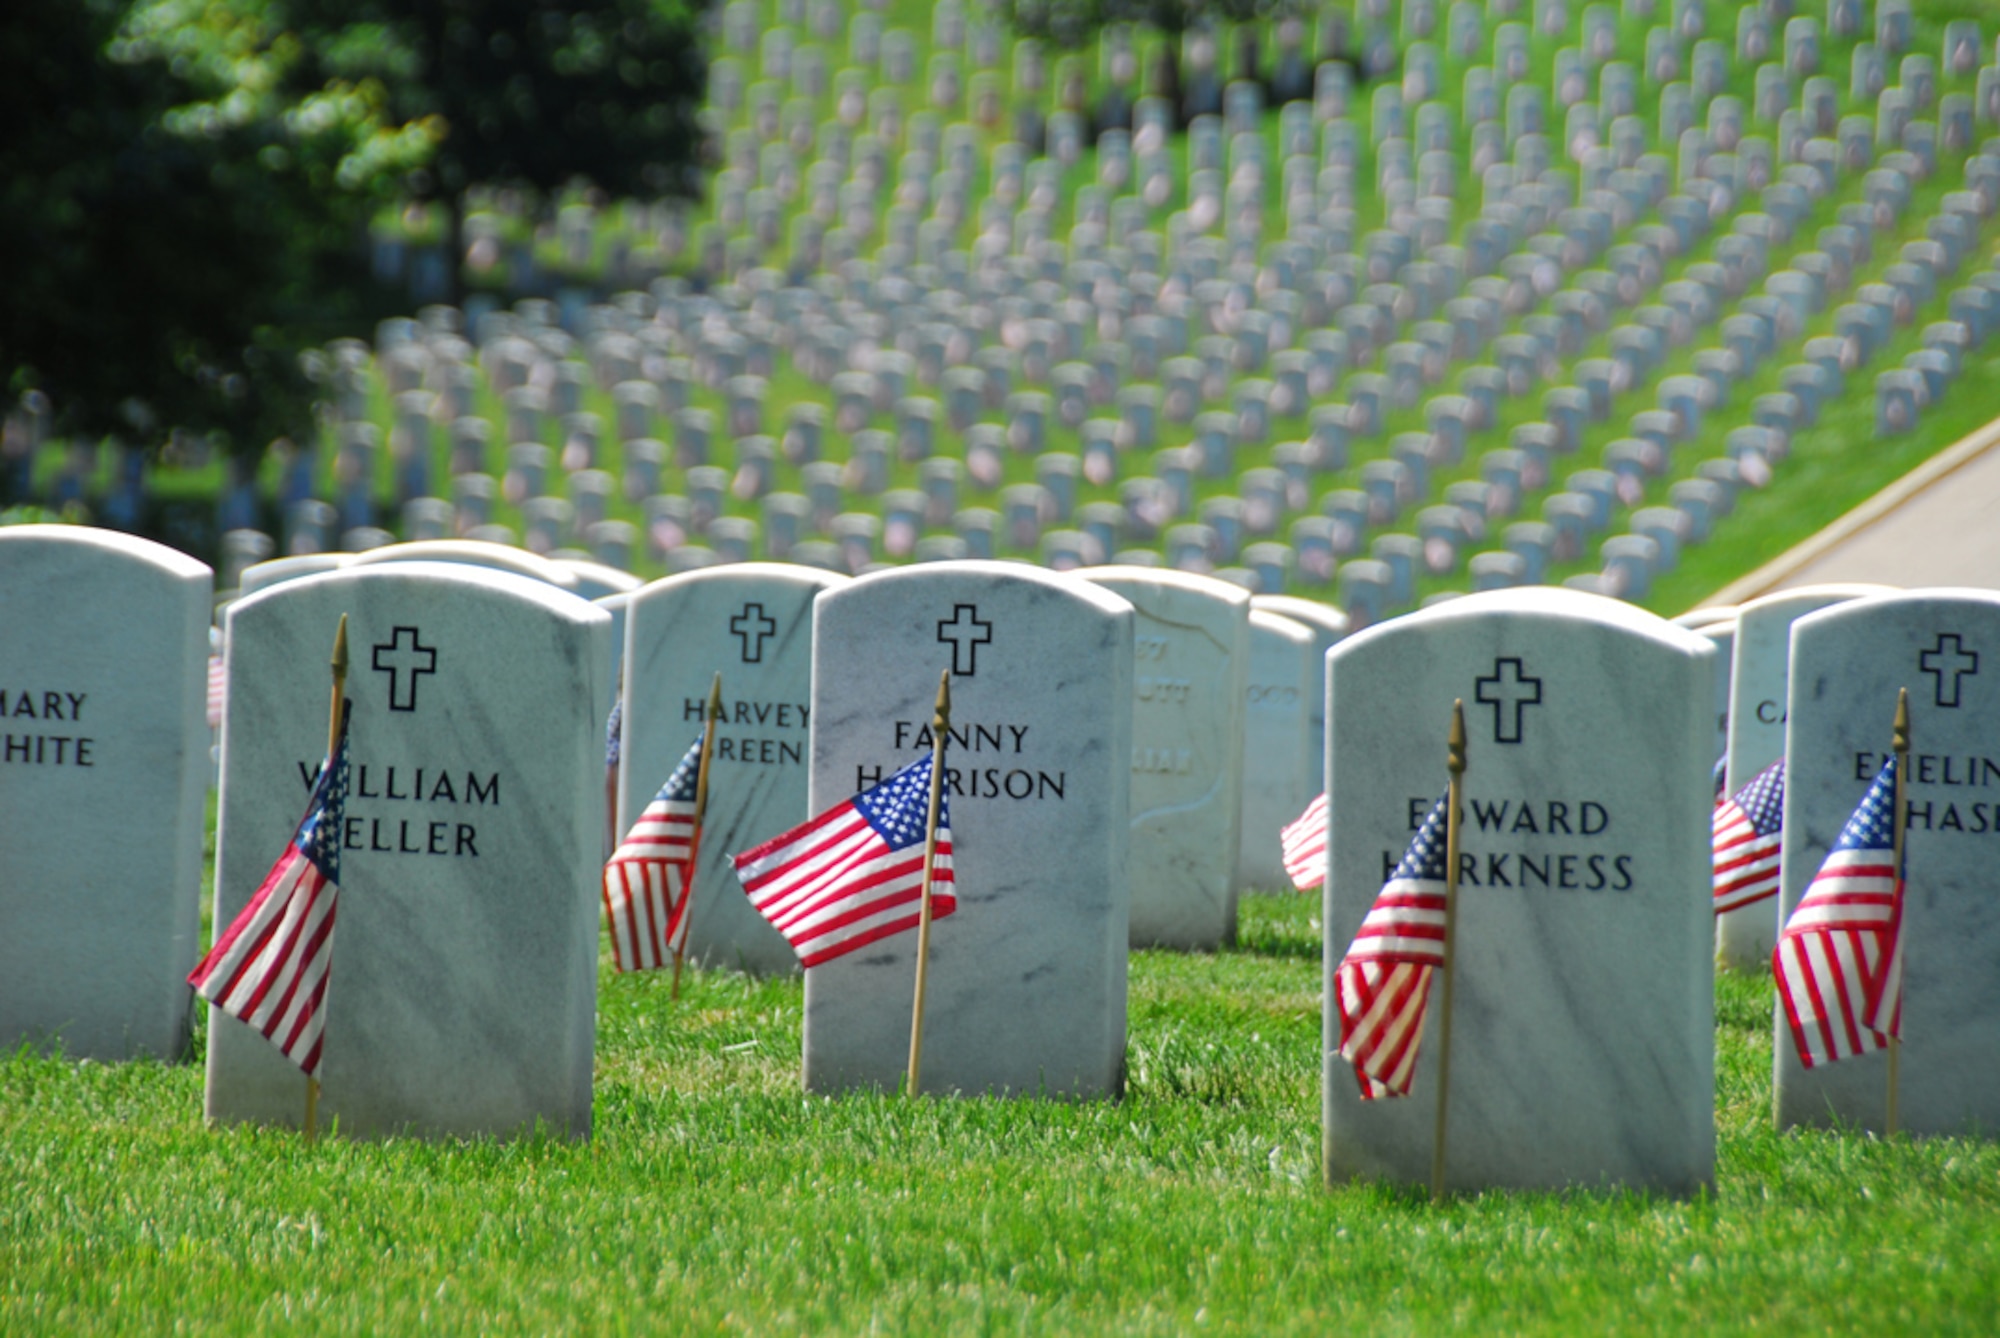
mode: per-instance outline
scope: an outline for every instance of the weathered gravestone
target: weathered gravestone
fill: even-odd
[[[1898,688],[1908,688],[1911,716],[1898,1127],[1909,1134],[1991,1135],[2000,1122],[2000,952],[1993,907],[1993,837],[2000,824],[2000,595],[1989,590],[1936,589],[1847,602],[1802,618],[1793,626],[1781,910],[1789,916],[1888,754]],[[1887,1055],[1880,1051],[1805,1070],[1780,1003],[1774,1025],[1777,1126],[1809,1125],[1884,1130]]]
[[[580,592],[577,574],[562,563],[516,547],[474,539],[421,541],[386,545],[350,556],[345,565],[363,568],[384,564],[418,561],[470,566],[523,576],[571,593]]]
[[[1723,792],[1735,795],[1784,754],[1786,738],[1786,690],[1790,650],[1790,631],[1793,620],[1838,602],[1890,592],[1891,587],[1859,583],[1840,585],[1817,585],[1785,590],[1745,603],[1739,610],[1730,668],[1731,700]],[[1730,969],[1753,973],[1768,972],[1778,927],[1775,903],[1767,897],[1716,917],[1717,962]]]
[[[79,526],[25,525],[0,530],[0,804],[8,819],[0,833],[0,1048],[49,1044],[78,1059],[180,1058],[188,1042],[190,995],[184,979],[198,957],[200,880],[210,737],[204,705],[213,576],[208,566],[151,541]]]
[[[1347,617],[1337,608],[1301,597],[1277,595],[1255,595],[1252,601],[1252,610],[1274,613],[1307,626],[1315,634],[1314,679],[1308,694],[1306,729],[1312,742],[1308,750],[1310,770],[1308,798],[1324,790],[1323,752],[1325,695],[1324,688],[1326,652],[1350,631]]]
[[[1302,623],[1253,608],[1250,617],[1249,653],[1244,715],[1241,838],[1237,880],[1241,888],[1273,893],[1290,889],[1281,851],[1281,829],[1299,815],[1315,793],[1310,755],[1321,748],[1319,737],[1309,729],[1309,698],[1322,684],[1313,631]]]
[[[1074,573],[1131,602],[1136,616],[1131,753],[1131,946],[1209,950],[1234,941],[1242,803],[1243,729],[1249,646],[1250,592],[1219,579],[1186,572],[1099,566]]]
[[[1464,1190],[1618,1184],[1688,1194],[1713,1181],[1713,971],[1708,901],[1714,648],[1702,637],[1617,601],[1565,590],[1526,589],[1470,595],[1351,636],[1328,655],[1327,779],[1332,822],[1325,906],[1324,1170],[1330,1183],[1363,1176],[1423,1184],[1429,1179],[1437,1082],[1437,984],[1409,1098],[1360,1101],[1353,1071],[1341,1056],[1334,969],[1445,782],[1445,739],[1453,698],[1463,699],[1469,735],[1457,932],[1447,1186]]]
[[[349,568],[275,586],[230,606],[226,645],[231,688],[224,721],[214,923],[226,926],[259,886],[302,812],[325,745],[328,653],[340,615],[349,615],[353,777],[342,836],[340,901],[326,1001],[322,1118],[355,1135],[508,1135],[540,1126],[578,1136],[589,1134],[605,810],[603,722],[609,705],[610,616],[551,585],[457,564],[403,563]],[[205,1112],[212,1121],[296,1123],[303,1113],[304,1079],[272,1046],[244,1025],[211,1013]]]
[[[808,818],[812,612],[815,596],[847,582],[840,574],[787,564],[754,563],[702,569],[651,583],[630,599],[625,654],[625,690],[617,829],[622,833],[651,801],[702,729],[702,711],[715,673],[722,675],[722,711],[712,752],[703,845],[688,925],[687,953],[696,961],[764,974],[796,971],[798,961],[790,946],[751,905],[726,858]]]
[[[1731,676],[1733,652],[1737,631],[1737,606],[1701,607],[1673,619],[1676,624],[1698,632],[1715,644],[1717,651],[1715,735],[1714,754],[1719,768],[1726,764],[1727,734],[1733,681]]]
[[[957,911],[932,926],[922,1086],[927,1091],[1102,1096],[1122,1091],[1125,1041],[1133,615],[1126,602],[1088,584],[1016,564],[965,560],[879,572],[823,593],[815,606],[810,808],[821,813],[931,749],[929,725],[940,670],[952,671],[952,733],[947,754]],[[905,932],[806,971],[803,1078],[809,1092],[895,1087],[905,1077],[917,936]]]

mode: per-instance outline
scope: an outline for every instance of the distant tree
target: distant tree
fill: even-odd
[[[406,182],[414,197],[443,205],[449,220],[450,281],[455,295],[463,262],[462,195],[471,186],[516,186],[547,196],[580,177],[617,196],[692,196],[699,192],[703,132],[698,116],[706,85],[706,61],[699,23],[711,0],[273,0],[304,52],[288,77],[300,92],[330,82],[364,83],[381,89],[392,121],[425,127],[436,139],[431,163]]]
[[[58,433],[155,445],[173,428],[213,435],[229,450],[250,454],[278,436],[311,430],[311,390],[299,373],[298,350],[353,318],[367,289],[356,240],[364,221],[427,151],[422,131],[387,124],[368,89],[332,83],[295,98],[277,92],[287,53],[252,0],[11,0],[0,8],[0,370],[13,396],[37,389],[48,396]]]
[[[1062,49],[1074,49],[1094,40],[1103,28],[1118,24],[1140,25],[1157,30],[1168,38],[1160,54],[1153,91],[1180,110],[1183,97],[1180,58],[1181,38],[1189,31],[1203,26],[1245,22],[1298,11],[1298,0],[999,0],[1002,17],[1019,35],[1038,38]]]

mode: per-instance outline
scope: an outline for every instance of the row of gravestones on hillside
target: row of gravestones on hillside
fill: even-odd
[[[847,578],[778,565],[686,574],[622,595],[625,728],[616,806],[629,819],[698,731],[708,677],[724,674],[711,787],[715,848],[732,850],[839,801],[924,751],[937,670],[954,675],[950,776],[960,912],[935,926],[925,1086],[940,1091],[1107,1096],[1122,1090],[1128,945],[1217,946],[1233,932],[1240,816],[1256,810],[1241,773],[1311,768],[1258,713],[1288,700],[1293,739],[1312,738],[1306,701],[1324,702],[1322,773],[1332,809],[1325,908],[1329,971],[1442,781],[1442,724],[1455,697],[1471,712],[1451,1181],[1464,1186],[1616,1182],[1686,1191],[1713,1180],[1713,1005],[1707,821],[1717,735],[1716,638],[1584,593],[1545,589],[1472,596],[1341,639],[1338,619],[1295,620],[1229,586],[1178,573],[1103,568],[1070,577],[1013,565],[963,562]],[[350,618],[355,776],[343,832],[342,900],[323,1070],[328,1114],[351,1132],[506,1133],[539,1123],[581,1135],[590,1129],[601,864],[608,840],[603,729],[618,648],[611,614],[548,583],[432,553],[264,582],[230,605],[214,914],[222,924],[249,898],[305,801],[324,742],[329,629]],[[200,690],[209,573],[150,544],[71,529],[26,527],[0,534],[0,623],[35,633],[7,638],[0,873],[10,932],[0,938],[0,1030],[110,1057],[181,1052],[195,933],[202,780]],[[1981,920],[1980,838],[2000,817],[1975,789],[2000,775],[1980,663],[2000,649],[2000,599],[1976,591],[1856,598],[1802,622],[1792,642],[1786,899],[1793,901],[1885,746],[1880,698],[1907,682],[1920,698],[1904,1093],[1907,1127],[1942,1132],[1994,1116],[1991,942]],[[902,935],[806,973],[804,1081],[814,1092],[893,1086],[901,1073],[914,942]],[[1329,1177],[1427,1178],[1430,1101],[1361,1103],[1337,1054],[1324,1075]],[[305,1087],[300,1074],[248,1030],[218,1021],[209,1028],[207,1110],[216,1121],[296,1122]],[[707,963],[785,969],[784,947],[713,869],[696,888],[692,952]],[[1787,1070],[1781,1033],[1779,1103],[1787,1123],[1874,1118],[1864,1078]],[[1770,675],[1743,657],[1759,632],[1743,611],[1735,683]],[[79,893],[23,896],[56,878]]]

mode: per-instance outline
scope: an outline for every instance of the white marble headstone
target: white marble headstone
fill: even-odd
[[[1310,767],[1310,795],[1316,795],[1324,789],[1323,752],[1324,726],[1324,685],[1326,652],[1350,631],[1349,619],[1338,608],[1296,596],[1255,595],[1252,600],[1252,609],[1278,614],[1305,625],[1315,636],[1315,683],[1311,693],[1307,727],[1312,739]]]
[[[926,752],[939,672],[952,670],[952,745],[947,755],[958,910],[933,926],[922,1084],[925,1091],[1102,1096],[1122,1091],[1125,1043],[1133,614],[1129,604],[1099,588],[1021,564],[961,560],[874,573],[821,594],[815,607],[810,807],[822,812]],[[805,1086],[815,1092],[895,1087],[905,1075],[914,979],[915,934],[895,935],[805,972]]]
[[[1250,616],[1250,652],[1244,716],[1242,830],[1238,875],[1242,889],[1271,893],[1292,891],[1282,860],[1281,829],[1299,815],[1316,793],[1310,756],[1323,751],[1323,737],[1311,732],[1309,700],[1323,680],[1311,630],[1291,619],[1253,609]]]
[[[2000,838],[2000,592],[1968,589],[1930,589],[1842,604],[1802,618],[1793,627],[1780,915],[1790,915],[1890,750],[1897,690],[1908,688],[1911,714],[1899,1127],[1912,1134],[1984,1134],[2000,1129],[2000,920],[1995,917],[1995,841]],[[1777,1124],[1884,1129],[1887,1055],[1878,1051],[1805,1071],[1782,1013],[1774,1021]]]
[[[1792,623],[1799,617],[1847,600],[1892,592],[1891,587],[1865,584],[1807,586],[1765,596],[1740,606],[1729,674],[1731,695],[1724,792],[1734,795],[1785,753],[1786,691]],[[1752,973],[1768,972],[1778,929],[1776,903],[1768,898],[1716,917],[1716,952],[1718,963],[1727,968]]]
[[[1619,601],[1562,589],[1532,588],[1475,594],[1376,626],[1345,640],[1329,654],[1327,773],[1332,814],[1325,899],[1325,1172],[1330,1183],[1358,1176],[1421,1184],[1429,1180],[1436,1100],[1439,994],[1435,985],[1410,1097],[1363,1102],[1340,1047],[1334,969],[1429,808],[1447,787],[1446,742],[1453,699],[1464,700],[1468,735],[1457,937],[1447,1185],[1459,1190],[1617,1185],[1690,1193],[1714,1178],[1713,971],[1708,886],[1714,650],[1707,640]]]
[[[688,954],[696,961],[766,974],[797,971],[794,951],[749,902],[728,858],[808,818],[813,602],[822,591],[845,584],[848,578],[820,570],[780,563],[745,563],[697,570],[650,583],[630,599],[626,648],[625,732],[620,774],[619,827],[621,832],[649,803],[702,729],[702,711],[715,673],[722,675],[723,711],[713,751],[701,856],[688,930]]]
[[[340,567],[352,559],[352,555],[341,553],[315,553],[275,558],[246,567],[240,578],[240,596],[245,596],[272,585]]]
[[[214,924],[226,926],[254,892],[297,824],[326,742],[329,652],[340,614],[349,614],[353,784],[348,800],[322,1062],[322,1118],[353,1134],[505,1135],[543,1126],[576,1136],[589,1134],[605,810],[603,726],[611,649],[608,614],[548,584],[464,564],[361,564],[283,584],[232,604],[226,649],[231,687],[224,721]],[[305,1081],[266,1041],[229,1017],[211,1011],[206,1108],[213,1121],[299,1122]]]
[[[388,545],[350,556],[346,565],[360,567],[413,561],[440,562],[506,572],[542,582],[571,593],[580,593],[580,583],[576,573],[565,565],[520,548],[472,539],[442,539],[410,542]]]
[[[1130,601],[1135,611],[1131,793],[1131,946],[1210,950],[1234,941],[1241,824],[1244,703],[1248,679],[1250,595],[1240,587],[1209,577],[1176,571],[1131,567],[1094,567],[1072,573]]]
[[[57,1043],[66,1055],[104,1060],[181,1057],[187,1046],[191,996],[184,978],[198,958],[199,905],[210,738],[204,708],[213,573],[202,563],[151,541],[79,526],[30,525],[0,528],[0,835],[0,1049]]]

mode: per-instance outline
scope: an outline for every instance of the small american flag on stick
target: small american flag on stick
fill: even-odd
[[[1902,879],[1893,848],[1897,760],[1892,756],[1883,766],[1784,927],[1773,959],[1781,1005],[1802,1063],[1807,1069],[1884,1048],[1900,1031],[1901,986],[1899,940],[1902,915]]]
[[[1302,892],[1321,886],[1324,882],[1328,825],[1328,796],[1323,792],[1312,801],[1300,816],[1281,830],[1281,850],[1284,867],[1295,887]]]
[[[655,969],[668,965],[686,912],[703,738],[698,735],[667,781],[636,822],[604,867],[603,894],[618,971]]]
[[[752,903],[790,942],[804,967],[812,967],[919,925],[928,801],[934,754],[927,754],[875,786],[762,845],[734,857],[735,868]],[[932,918],[955,912],[948,793],[941,793],[932,876]]]
[[[325,1001],[337,900],[341,833],[349,780],[348,712],[344,705],[336,749],[322,768],[308,809],[291,842],[255,894],[188,978],[200,997],[256,1029],[308,1075],[316,1075],[321,1056]]]
[[[1713,910],[1719,915],[1775,896],[1779,888],[1785,765],[1782,758],[1758,774],[1747,786],[1718,805],[1712,819],[1713,880]]]
[[[1424,1023],[1433,971],[1444,963],[1449,792],[1435,803],[1402,859],[1385,884],[1335,972],[1341,1028],[1340,1053],[1352,1063],[1364,1099],[1408,1095]]]

